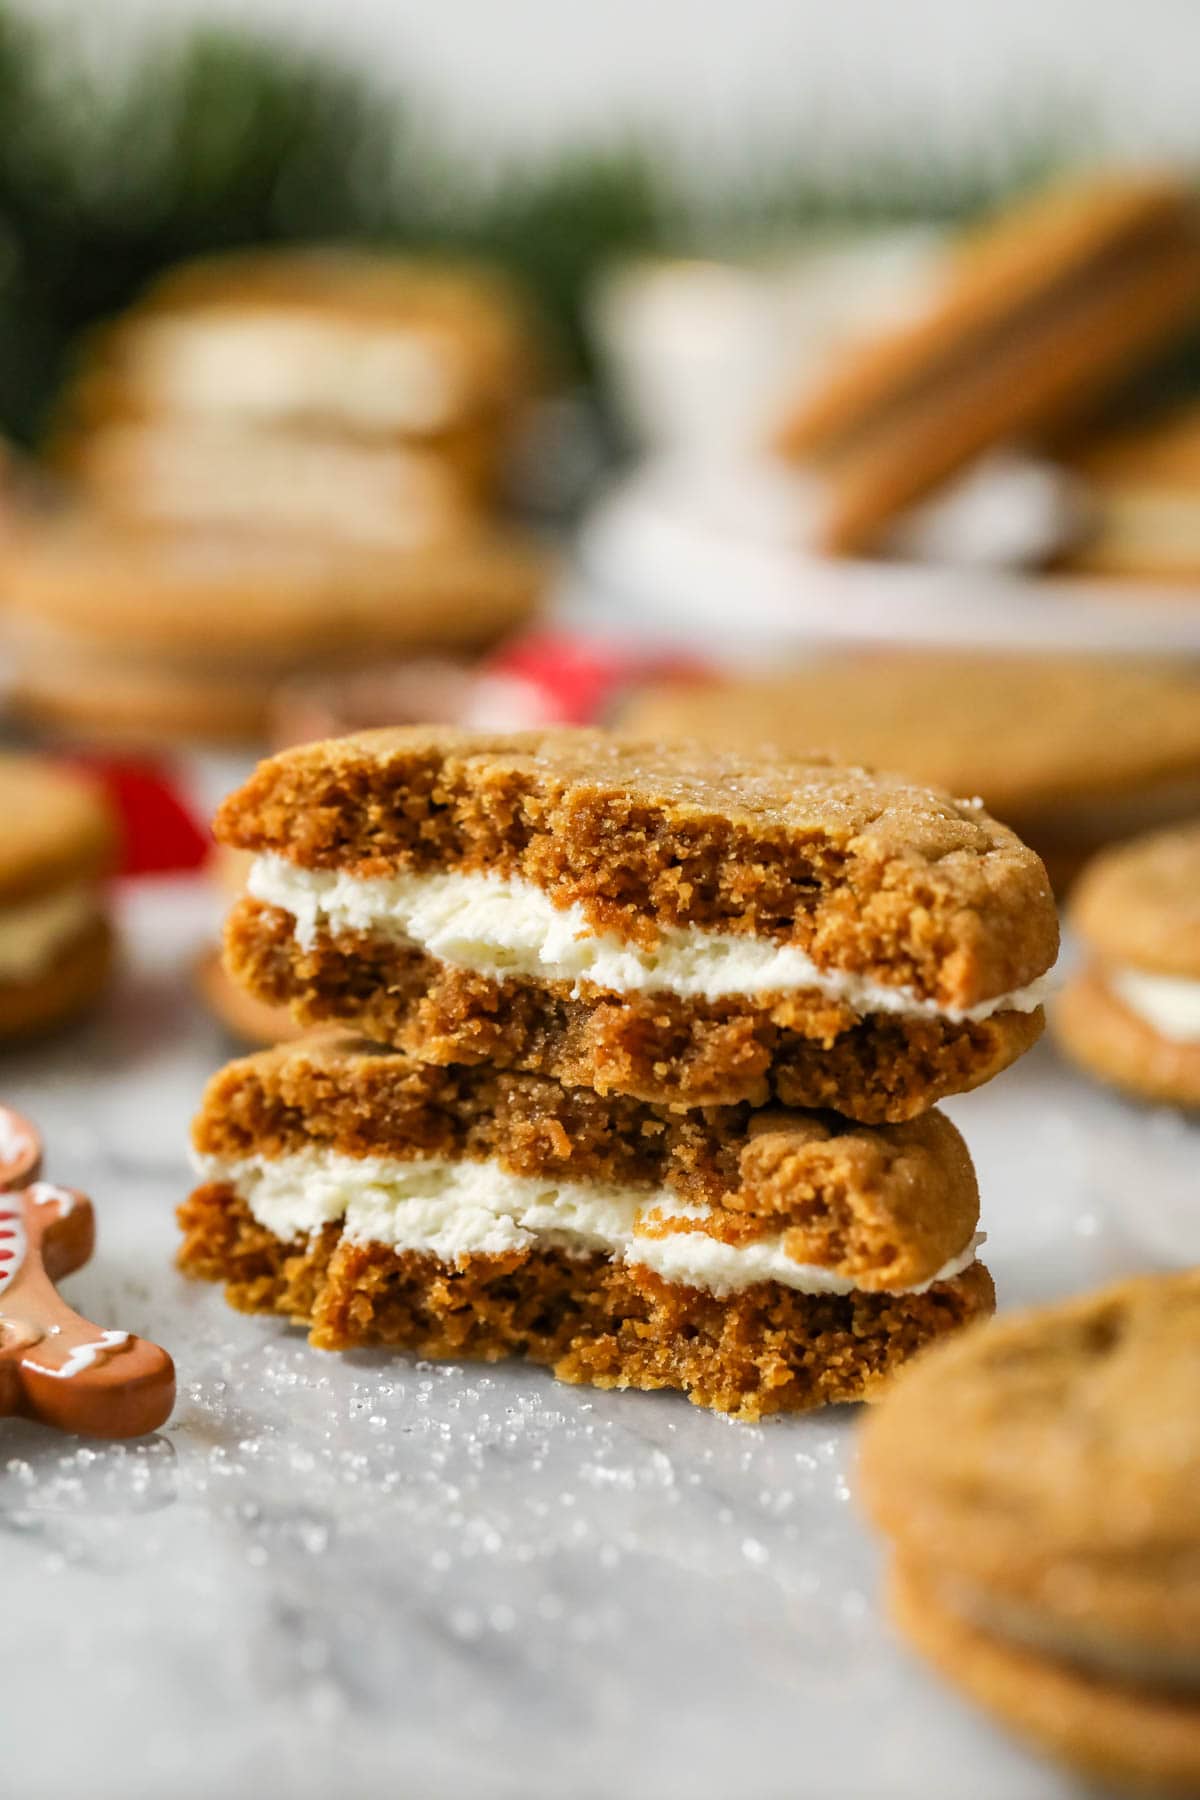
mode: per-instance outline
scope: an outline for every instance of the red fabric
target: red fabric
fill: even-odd
[[[605,723],[623,694],[641,683],[660,680],[704,680],[712,674],[700,661],[682,655],[627,646],[562,631],[531,632],[506,645],[486,662],[480,677],[480,688],[505,700],[504,711],[513,710],[513,725]]]
[[[102,786],[119,816],[121,827],[121,857],[118,875],[127,876],[195,871],[205,863],[211,851],[211,838],[193,813],[169,764],[146,758],[119,758],[84,753],[68,760]]]

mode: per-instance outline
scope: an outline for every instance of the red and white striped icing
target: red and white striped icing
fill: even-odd
[[[26,1237],[22,1213],[22,1196],[15,1193],[2,1193],[0,1197],[0,1297],[21,1269],[26,1251]]]

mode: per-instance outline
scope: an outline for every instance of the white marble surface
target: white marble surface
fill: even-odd
[[[172,1207],[187,1186],[186,1126],[206,1076],[227,1051],[189,998],[185,966],[212,913],[198,885],[145,884],[125,896],[129,965],[105,1014],[79,1034],[5,1060],[0,1096],[33,1114],[47,1134],[50,1174],[93,1193],[101,1221],[99,1254],[69,1291],[97,1319],[144,1332],[172,1348],[181,1378],[177,1413],[163,1434],[139,1447],[90,1446],[0,1421],[0,1594],[12,1632],[2,1691],[4,1792],[28,1800],[266,1796],[430,1799],[469,1794],[516,1800],[676,1799],[1050,1800],[1072,1789],[950,1696],[892,1642],[876,1610],[879,1557],[852,1503],[853,1414],[738,1427],[670,1397],[587,1393],[528,1370],[421,1366],[371,1355],[323,1357],[282,1326],[228,1314],[215,1290],[184,1283],[172,1270]],[[953,1107],[980,1165],[991,1264],[1005,1305],[1082,1287],[1128,1268],[1200,1254],[1200,1132],[1172,1117],[1125,1107],[1073,1079],[1044,1045],[1011,1075]]]

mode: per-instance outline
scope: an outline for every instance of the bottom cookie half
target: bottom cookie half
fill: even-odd
[[[1131,1011],[1109,987],[1100,969],[1085,969],[1067,985],[1052,1012],[1052,1032],[1065,1053],[1088,1073],[1144,1101],[1200,1110],[1200,1042],[1166,1038]]]
[[[809,1295],[767,1280],[725,1296],[669,1282],[644,1268],[595,1255],[570,1256],[558,1250],[468,1256],[454,1265],[419,1251],[396,1252],[384,1245],[343,1240],[339,1225],[286,1244],[262,1227],[227,1183],[210,1183],[198,1189],[178,1210],[184,1237],[179,1263],[187,1275],[223,1282],[229,1303],[240,1310],[276,1314],[309,1326],[311,1343],[322,1349],[388,1346],[431,1358],[498,1360],[515,1354],[547,1366],[562,1380],[605,1387],[680,1390],[694,1403],[746,1419],[872,1397],[897,1368],[923,1345],[993,1310],[992,1278],[980,1263],[922,1293]]]
[[[903,1634],[945,1677],[1023,1736],[1085,1775],[1133,1793],[1193,1795],[1200,1793],[1200,1697],[1193,1693],[1173,1693],[1104,1678],[981,1630],[943,1604],[935,1585],[919,1571],[901,1564],[891,1575],[890,1611]]]

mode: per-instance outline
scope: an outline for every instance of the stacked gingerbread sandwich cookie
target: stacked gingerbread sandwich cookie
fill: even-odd
[[[55,731],[136,741],[261,742],[268,734],[274,691],[297,677],[374,668],[387,659],[433,654],[470,658],[500,641],[535,611],[551,575],[542,545],[510,513],[507,477],[543,385],[543,328],[510,284],[488,268],[366,252],[272,249],[213,257],[175,270],[89,344],[63,397],[49,456],[61,480],[61,505],[23,515],[8,547],[3,632],[12,667],[10,704],[25,720]]]
[[[1041,1030],[1041,984],[1058,948],[1054,907],[1040,861],[976,804],[814,756],[788,764],[681,747],[634,746],[582,730],[493,737],[412,727],[304,746],[267,761],[217,815],[217,837],[256,859],[226,934],[228,972],[256,997],[324,1030],[229,1066],[212,1082],[194,1132],[204,1182],[182,1208],[184,1271],[224,1282],[232,1304],[305,1322],[320,1347],[384,1344],[432,1356],[526,1355],[571,1381],[670,1389],[745,1418],[867,1396],[917,1347],[992,1308],[992,1281],[978,1259],[978,1194],[968,1152],[934,1102],[985,1082],[1026,1050]]]
[[[1085,955],[1055,1009],[1053,1023],[1060,1048],[1084,1071],[1142,1101],[1200,1111],[1200,824],[1200,820],[1116,845],[1089,865],[1073,897],[1070,915]]]

